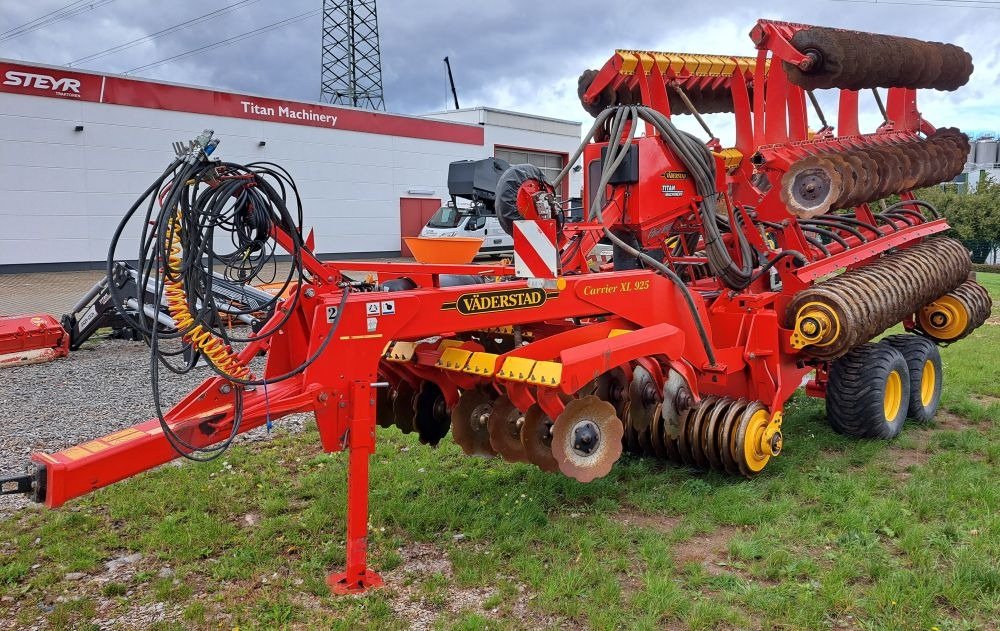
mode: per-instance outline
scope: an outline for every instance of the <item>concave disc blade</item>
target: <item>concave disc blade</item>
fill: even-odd
[[[424,380],[415,400],[415,413],[414,424],[419,435],[420,443],[436,446],[449,431],[451,419],[447,409],[444,397],[439,387],[433,382]]]
[[[588,482],[608,474],[614,464],[621,456],[624,427],[611,404],[594,396],[587,396],[568,403],[562,414],[556,419],[552,432],[552,451],[561,472],[581,482]]]
[[[559,472],[559,466],[552,453],[552,438],[551,429],[554,423],[536,403],[528,409],[524,416],[524,423],[521,429],[520,438],[528,462],[534,464],[544,471],[551,472]]]
[[[491,447],[508,462],[528,462],[520,437],[520,431],[523,420],[523,415],[513,404],[507,396],[503,395],[495,399],[493,411],[488,420],[487,425]]]
[[[497,455],[491,445],[488,428],[488,420],[493,411],[495,396],[491,391],[483,388],[476,388],[463,392],[451,413],[452,431],[453,439],[463,450],[467,455],[490,457]]]
[[[416,391],[407,381],[401,381],[395,389],[392,401],[392,413],[394,422],[399,429],[405,434],[414,431],[415,403]]]

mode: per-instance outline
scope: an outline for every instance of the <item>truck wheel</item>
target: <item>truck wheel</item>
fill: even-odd
[[[868,343],[858,347],[832,363],[826,395],[827,418],[832,428],[838,433],[857,437],[891,439],[901,432],[907,414],[910,397],[910,374],[906,360],[901,352],[889,344],[878,344]]]
[[[908,417],[922,423],[931,421],[939,406],[943,382],[943,371],[940,355],[937,347],[931,340],[917,335],[907,334],[889,336],[879,343],[890,345],[900,351],[906,360],[910,377],[910,395],[908,407]]]

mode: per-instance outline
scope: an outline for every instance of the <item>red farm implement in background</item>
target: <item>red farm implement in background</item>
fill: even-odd
[[[161,289],[179,333],[161,339],[155,330],[145,331],[159,360],[183,345],[205,358],[216,373],[160,417],[60,453],[34,455],[35,473],[6,481],[5,490],[30,493],[51,507],[181,456],[199,459],[219,453],[235,435],[292,412],[314,412],[325,451],[349,450],[346,570],[328,578],[336,592],[358,592],[382,582],[366,564],[369,463],[379,425],[416,433],[423,444],[436,445],[449,433],[467,454],[527,463],[586,482],[607,474],[624,451],[739,476],[757,476],[783,448],[783,405],[804,382],[809,395],[826,398],[828,420],[836,431],[853,436],[892,438],[908,418],[927,420],[938,408],[942,370],[936,344],[958,341],[986,320],[991,305],[986,291],[969,279],[970,256],[958,242],[938,236],[949,227],[912,189],[952,179],[961,170],[968,141],[958,130],[937,130],[918,114],[916,89],[954,89],[967,82],[972,62],[957,46],[761,20],[750,33],[758,55],[742,58],[622,50],[580,80],[581,103],[596,121],[570,165],[583,156],[586,220],[567,224],[556,192],[565,173],[549,183],[528,165],[514,165],[502,175],[495,204],[502,223],[518,236],[520,276],[508,266],[320,262],[303,239],[297,192],[288,176],[265,165],[238,165],[210,159],[216,143],[209,132],[183,147],[147,197],[139,200],[122,222],[148,206],[154,226],[137,265]],[[212,310],[211,285],[200,256],[250,275],[268,260],[279,245],[295,262],[262,329],[239,339],[205,319]],[[726,149],[716,137],[702,140],[675,127],[673,116],[706,113],[729,113],[735,117],[736,145]],[[858,128],[858,89],[870,90],[885,112],[883,124],[866,134]],[[839,107],[835,126],[828,123],[812,90],[834,90]],[[221,229],[232,230],[235,252],[212,251],[210,235]],[[596,265],[589,253],[602,240],[614,246],[613,263]],[[870,340],[900,322],[908,332],[873,344]],[[531,258],[555,243],[554,269]]]
[[[0,316],[0,367],[40,363],[67,356],[69,352],[69,336],[58,321],[50,315],[44,314],[25,316]]]

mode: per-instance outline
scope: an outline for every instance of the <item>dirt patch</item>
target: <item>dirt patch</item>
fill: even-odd
[[[731,526],[723,526],[713,531],[697,535],[676,545],[674,549],[674,558],[677,565],[681,566],[691,563],[700,563],[706,572],[714,576],[720,575],[731,569],[728,548],[730,540],[739,532],[738,528]]]
[[[971,398],[982,406],[987,407],[994,405],[1000,404],[1000,397],[989,395],[972,395]]]
[[[887,458],[890,470],[894,478],[900,481],[906,481],[911,477],[913,469],[923,466],[928,462],[931,456],[930,452],[914,449],[891,448],[887,453]]]
[[[982,429],[978,424],[970,420],[948,412],[939,411],[935,417],[933,422],[935,428],[940,429],[956,431],[960,431],[971,428],[976,429],[981,431]]]
[[[622,510],[611,516],[611,519],[628,527],[636,527],[648,529],[663,533],[667,533],[672,531],[682,522],[682,517],[674,515],[663,515],[643,513],[631,510]]]
[[[516,620],[527,628],[549,628],[566,626],[568,621],[538,613],[529,607],[530,600],[534,597],[525,586],[511,579],[518,587],[513,602],[507,601],[488,609],[483,604],[498,593],[495,588],[461,587],[455,584],[452,564],[445,551],[436,545],[425,543],[413,543],[397,549],[402,561],[398,567],[383,575],[386,585],[391,586],[399,595],[388,600],[396,616],[406,621],[411,629],[431,629],[442,614],[458,615],[462,612],[469,611],[497,620]],[[443,577],[447,583],[437,590],[427,588],[438,576]]]

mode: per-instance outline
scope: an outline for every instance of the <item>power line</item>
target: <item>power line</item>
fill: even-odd
[[[115,0],[83,0],[87,3],[80,6],[80,1],[75,2],[60,9],[35,19],[30,22],[0,34],[0,42],[15,38],[36,30],[65,20],[108,4]]]
[[[129,74],[202,52],[234,43],[250,37],[294,23],[319,14],[321,10],[317,9],[300,14],[238,35],[203,46],[147,64],[131,69],[122,74]]]
[[[52,15],[68,9],[74,5],[80,5],[88,0],[75,0],[61,7],[18,26],[9,29],[0,33],[0,38],[12,32],[32,25]]]
[[[203,15],[193,18],[156,32],[130,41],[69,62],[67,65],[71,66],[95,60],[162,37],[173,33],[185,27],[201,23],[224,14],[248,4],[259,2],[261,0],[241,0],[239,1]]]

